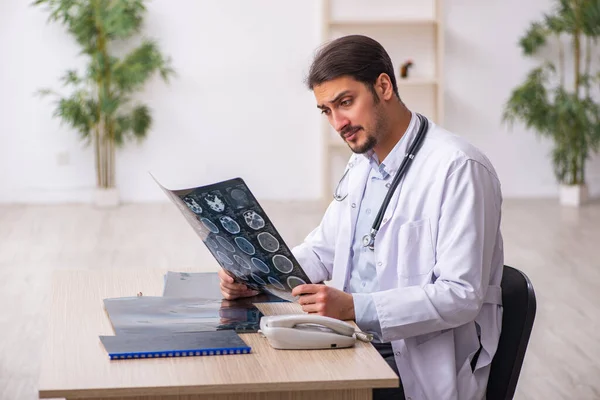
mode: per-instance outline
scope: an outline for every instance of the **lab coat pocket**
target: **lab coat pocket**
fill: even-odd
[[[410,355],[412,371],[418,384],[426,392],[423,398],[432,399],[445,399],[464,400],[458,397],[453,387],[455,383],[456,373],[454,366],[454,332],[451,328],[446,330],[425,335],[427,339],[421,341],[410,348]],[[436,384],[431,383],[432,378],[436,380]]]
[[[429,219],[421,219],[423,220],[414,221],[403,224],[399,229],[399,244],[399,250],[398,255],[399,259],[398,274],[400,278],[406,278],[417,277],[428,274],[434,266],[434,250],[432,238],[432,233]]]

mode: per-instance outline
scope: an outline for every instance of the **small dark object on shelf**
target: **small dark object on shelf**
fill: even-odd
[[[400,74],[401,78],[407,78],[408,76],[409,68],[413,66],[413,64],[412,60],[407,60],[406,62],[401,65]]]

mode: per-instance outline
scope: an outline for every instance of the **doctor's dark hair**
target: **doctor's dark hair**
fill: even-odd
[[[381,73],[385,73],[389,76],[392,83],[394,93],[400,99],[392,62],[390,57],[381,44],[374,39],[361,35],[348,35],[329,42],[317,52],[309,71],[306,81],[307,86],[311,90],[316,86],[328,81],[344,76],[349,76],[367,85],[378,102],[378,97],[374,88],[375,81]]]

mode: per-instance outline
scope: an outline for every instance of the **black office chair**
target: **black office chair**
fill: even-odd
[[[501,283],[503,307],[502,330],[496,354],[492,362],[486,396],[486,400],[503,400],[512,399],[514,395],[534,321],[536,310],[536,299],[533,287],[528,277],[522,272],[512,267],[504,265],[503,276]]]

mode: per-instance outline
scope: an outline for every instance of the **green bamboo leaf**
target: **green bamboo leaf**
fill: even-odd
[[[524,54],[530,56],[536,53],[538,50],[540,48],[546,44],[547,37],[550,32],[546,29],[542,23],[536,22],[530,25],[530,27],[524,36],[520,38],[519,43],[522,50]]]
[[[142,1],[136,0],[113,0],[107,4],[103,21],[103,25],[108,35],[113,39],[119,39],[126,38],[136,33],[140,32],[144,14],[146,9]]]
[[[546,26],[551,32],[555,34],[559,34],[563,33],[567,31],[567,26],[565,23],[564,19],[560,18],[560,16],[556,15],[544,15],[544,21]]]
[[[117,116],[115,119],[115,123],[114,138],[116,145],[120,146],[124,143],[125,135],[132,130],[132,120],[130,116],[126,115],[124,116]]]
[[[517,120],[523,120],[528,128],[537,130],[542,135],[548,134],[550,120],[548,117],[550,113],[549,97],[545,85],[547,78],[547,72],[544,67],[540,67],[533,70],[529,73],[525,82],[511,91],[511,94],[505,106],[505,110],[503,114],[503,121],[511,125]]]
[[[58,93],[50,89],[40,89],[36,91],[35,94],[41,97],[45,97],[51,95],[59,96],[58,95]]]
[[[102,97],[101,105],[102,103],[101,109],[103,114],[109,117],[116,113],[121,105],[121,103],[119,99],[114,97],[106,96],[107,97]]]
[[[552,155],[553,171],[558,180],[561,182],[565,181],[565,178],[567,174],[568,168],[568,158],[564,148],[560,146],[553,148],[551,153]]]
[[[81,84],[82,80],[78,75],[76,70],[69,70],[59,79],[62,81],[63,85],[67,85],[71,84],[76,85]]]
[[[131,114],[131,130],[135,138],[139,139],[143,139],[146,135],[152,124],[152,119],[151,115],[150,110],[146,105],[139,105],[135,107]]]
[[[122,91],[126,92],[136,90],[140,88],[142,84],[148,80],[153,73],[158,72],[167,79],[173,72],[169,64],[169,60],[164,58],[155,42],[147,39],[138,47],[133,50],[128,54],[119,62],[115,64],[113,71],[113,76],[116,86]]]
[[[600,36],[600,0],[587,0],[582,2],[581,7],[582,7],[581,12],[583,30],[586,35],[593,36]]]
[[[87,137],[90,133],[92,126],[89,111],[80,100],[79,92],[68,98],[61,98],[58,102],[53,114],[54,117],[58,117],[65,123],[78,131],[82,138]]]
[[[82,98],[82,102],[84,109],[85,107],[86,112],[90,119],[90,125],[93,126],[97,125],[100,121],[100,116],[98,110],[99,110],[98,103],[95,99],[88,95],[86,98]]]
[[[573,7],[573,3],[572,0],[559,0],[558,4],[556,7],[556,11],[558,18],[560,18],[564,27],[564,32],[570,33],[572,34],[575,30],[577,23],[576,11]]]

